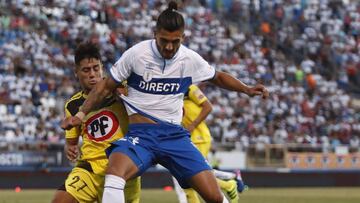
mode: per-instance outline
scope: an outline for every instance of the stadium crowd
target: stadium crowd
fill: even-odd
[[[346,144],[356,149],[360,149],[360,110],[354,101],[360,94],[360,3],[356,1],[300,0],[285,0],[251,1],[247,0],[207,1],[184,1],[181,11],[185,17],[187,25],[185,45],[199,53],[218,69],[232,73],[246,83],[253,84],[257,81],[263,82],[271,91],[270,99],[263,101],[217,89],[208,84],[201,85],[213,105],[213,112],[209,118],[208,123],[215,141],[219,143],[234,143],[244,149],[251,144],[273,144],[296,143],[318,145],[325,147]],[[52,143],[64,143],[64,136],[59,124],[63,116],[64,101],[69,98],[78,88],[75,84],[73,70],[73,49],[79,41],[90,40],[98,43],[101,48],[105,67],[109,68],[121,55],[125,50],[141,40],[152,38],[155,18],[166,5],[162,0],[116,1],[70,0],[62,1],[2,0],[0,4],[0,74],[0,142],[33,142],[44,141]]]

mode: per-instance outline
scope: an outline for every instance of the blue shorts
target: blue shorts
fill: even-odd
[[[191,141],[189,132],[181,126],[162,122],[155,124],[130,124],[128,133],[121,139],[112,143],[112,145],[106,150],[107,156],[115,152],[119,152],[125,154],[132,159],[139,169],[138,175],[142,174],[150,167],[158,163],[167,168],[178,181],[182,188],[189,188],[188,179],[202,171],[211,169],[206,160]]]

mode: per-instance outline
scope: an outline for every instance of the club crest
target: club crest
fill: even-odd
[[[153,73],[152,69],[149,64],[147,64],[143,74],[143,79],[145,82],[149,82],[151,81],[153,77]]]

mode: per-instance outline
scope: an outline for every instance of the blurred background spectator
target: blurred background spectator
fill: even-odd
[[[255,84],[258,80],[268,86],[272,96],[266,101],[217,89],[210,84],[200,85],[215,107],[208,123],[217,146],[225,145],[245,150],[253,143],[260,152],[266,144],[306,144],[326,150],[331,146],[348,145],[357,152],[360,147],[360,115],[359,111],[360,79],[360,3],[355,0],[248,0],[205,0],[193,1],[183,0],[181,8],[187,24],[185,45],[199,53],[217,69],[231,73],[247,84]],[[63,133],[59,124],[64,115],[63,111],[64,101],[79,89],[73,74],[73,50],[78,42],[88,40],[98,43],[101,47],[104,65],[107,69],[119,58],[125,50],[141,40],[152,38],[156,17],[166,6],[166,1],[158,0],[117,1],[113,0],[56,0],[46,1],[24,0],[0,0],[0,142],[49,143],[64,143]]]

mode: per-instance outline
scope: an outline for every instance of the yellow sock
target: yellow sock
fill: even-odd
[[[232,203],[238,203],[239,199],[237,188],[237,185],[235,180],[231,180],[225,181],[217,178],[217,181],[221,189],[226,192],[226,193],[229,198],[229,202]]]
[[[190,188],[188,189],[184,189],[184,191],[185,191],[188,203],[200,203],[200,200],[198,196],[196,191]]]
[[[229,191],[233,189],[233,184],[230,182],[226,181],[216,178],[217,181],[221,189],[228,192]]]

